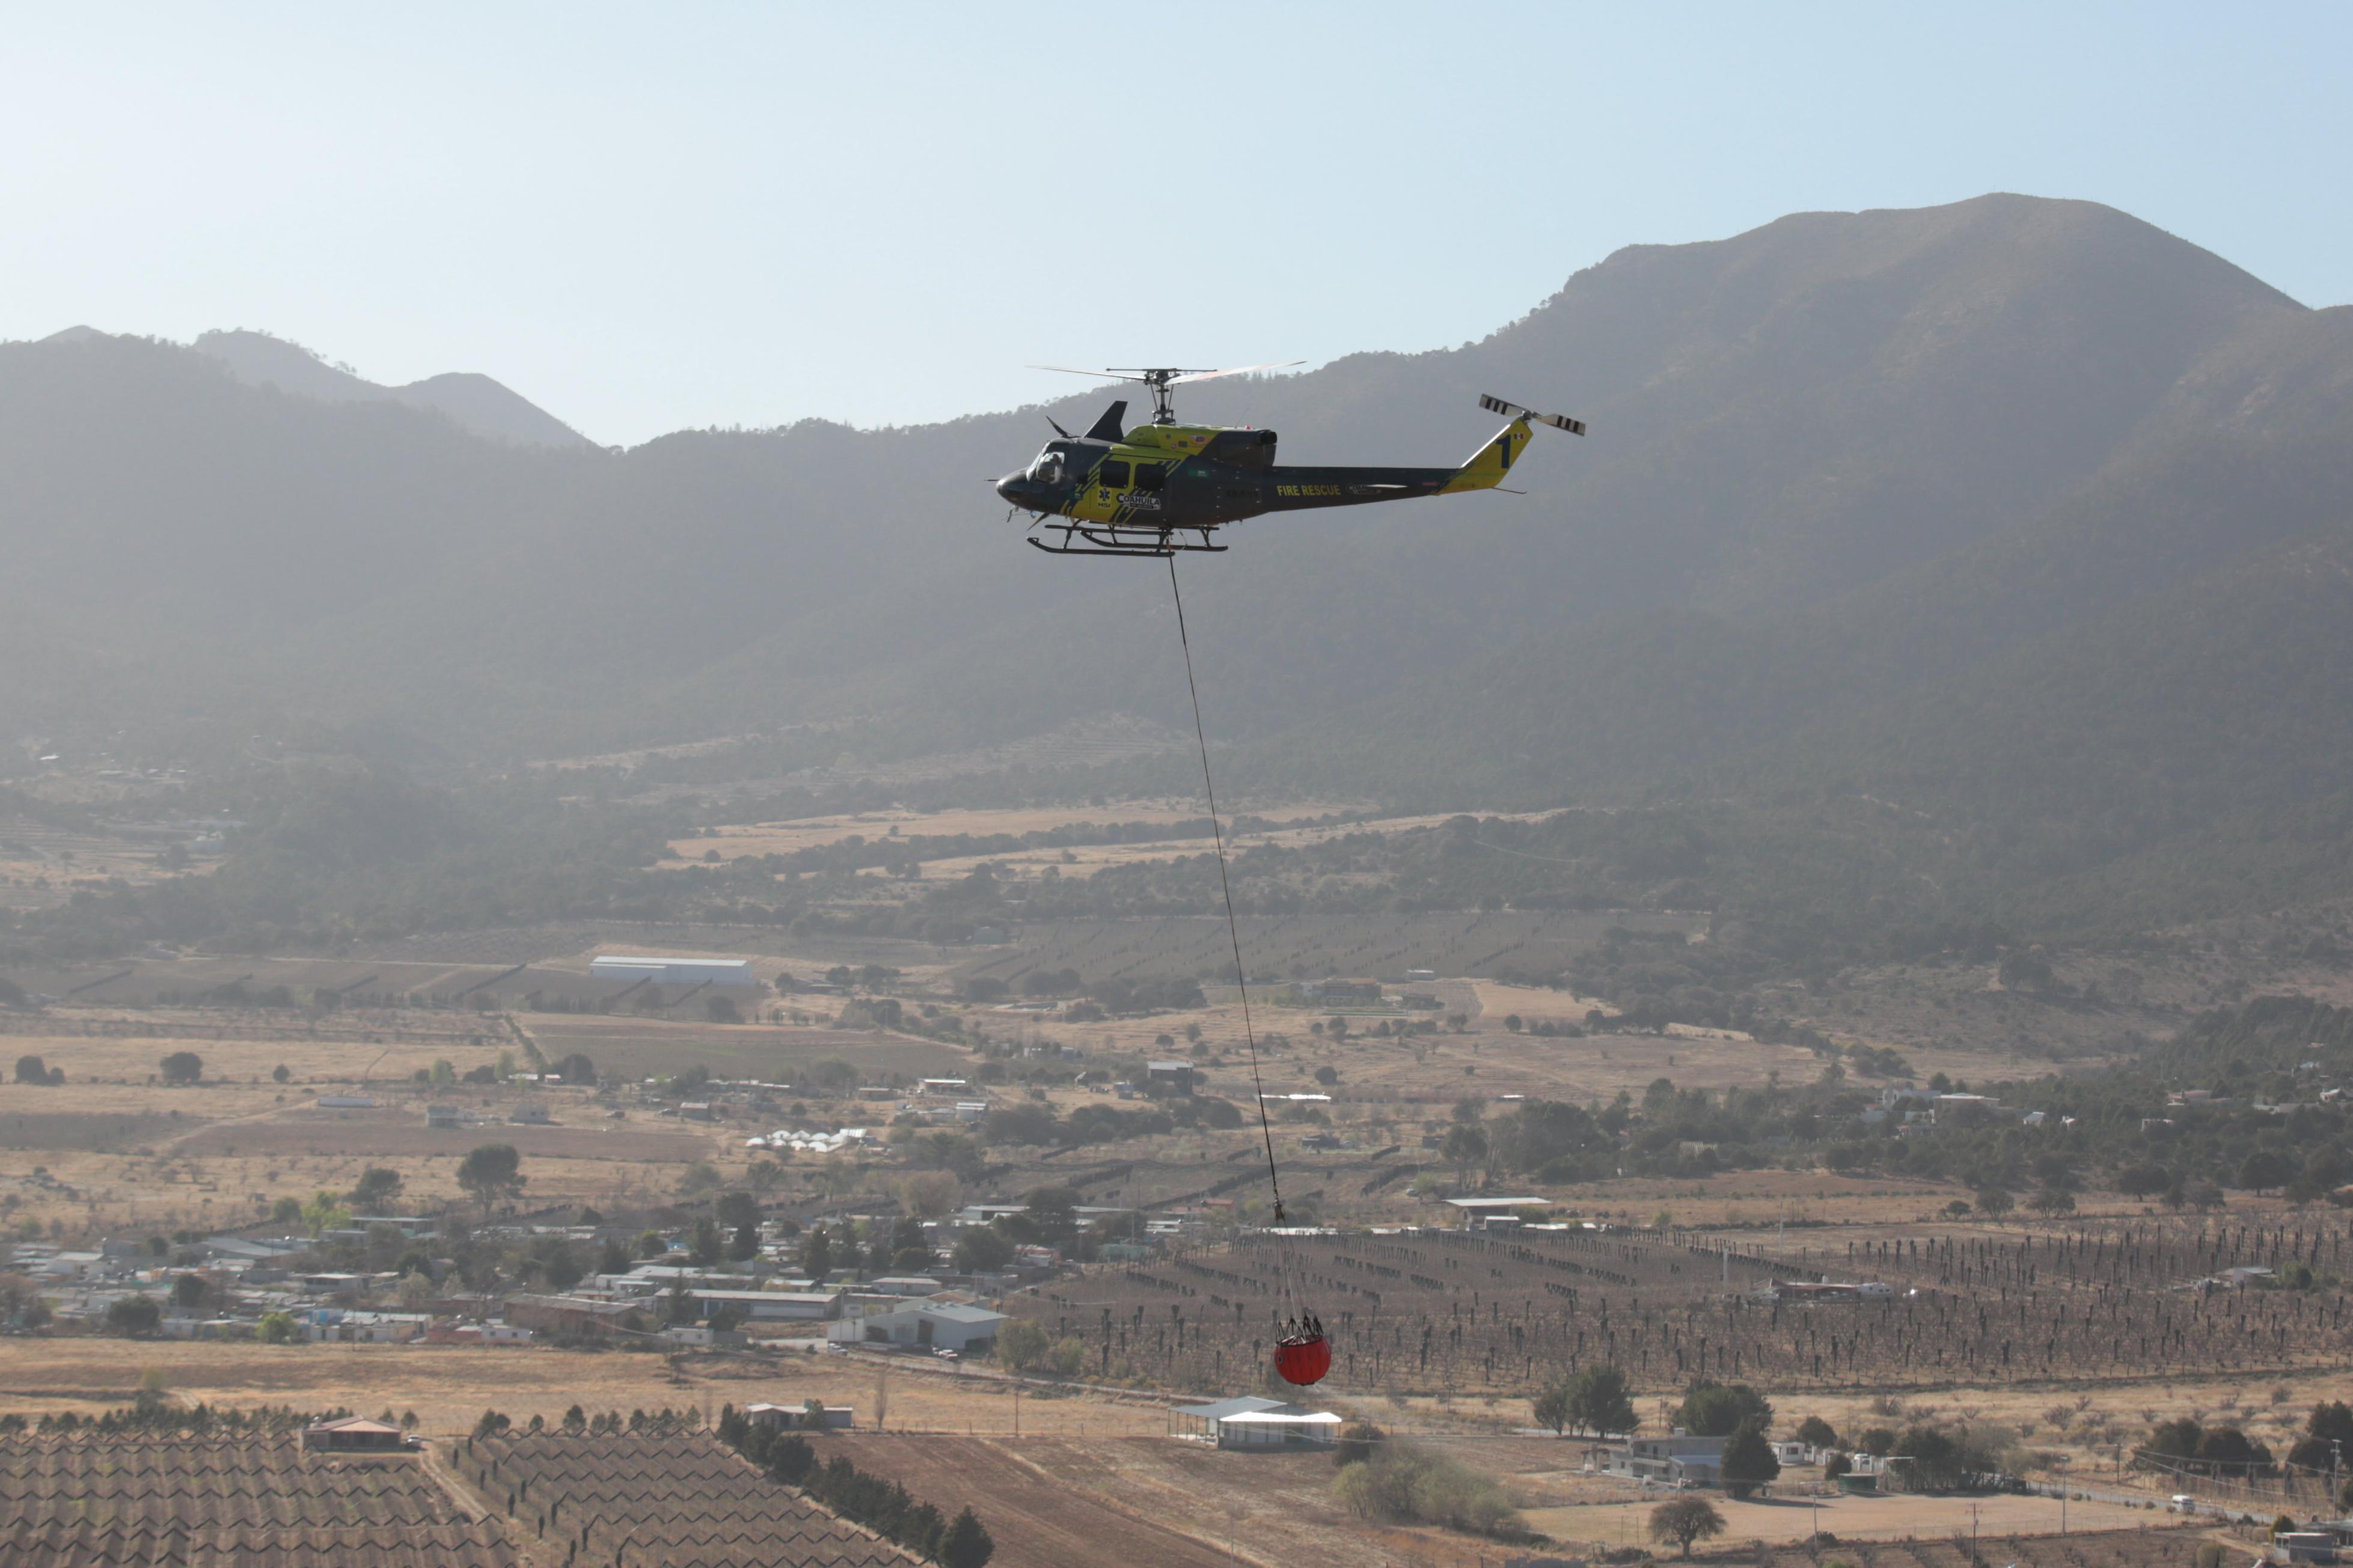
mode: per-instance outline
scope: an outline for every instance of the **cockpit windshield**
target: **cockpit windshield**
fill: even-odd
[[[1033,480],[1050,484],[1060,483],[1064,478],[1066,448],[1061,443],[1049,443],[1033,461],[1027,472],[1027,477]]]

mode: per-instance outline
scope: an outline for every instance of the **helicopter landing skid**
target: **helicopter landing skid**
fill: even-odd
[[[1131,527],[1064,523],[1050,526],[1047,531],[1060,535],[1055,543],[1031,534],[1027,542],[1045,552],[1067,555],[1122,556],[1164,559],[1179,552],[1224,552],[1230,547],[1210,543],[1208,528],[1193,530],[1199,534],[1199,543],[1179,541],[1174,529],[1137,529]]]

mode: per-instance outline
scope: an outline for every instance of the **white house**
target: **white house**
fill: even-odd
[[[743,1411],[744,1417],[753,1424],[780,1430],[811,1427],[808,1406],[810,1401],[798,1404],[774,1402],[747,1403]],[[851,1429],[854,1426],[854,1407],[849,1405],[821,1405],[824,1427],[834,1429]]]
[[[1713,1486],[1719,1478],[1725,1436],[1699,1436],[1680,1433],[1670,1436],[1633,1437],[1606,1451],[1601,1468],[1607,1473],[1672,1486]]]
[[[367,1311],[328,1308],[312,1309],[299,1325],[306,1340],[314,1342],[404,1342],[422,1336],[432,1325],[430,1314]]]
[[[865,1343],[978,1352],[989,1351],[1007,1321],[1008,1315],[980,1307],[918,1300],[902,1306],[837,1322],[828,1331],[828,1340],[843,1343]]]
[[[755,987],[759,985],[750,960],[626,955],[599,955],[591,960],[590,972],[593,978],[651,982],[663,984],[711,984],[716,986]]]
[[[1246,1395],[1202,1405],[1176,1407],[1170,1412],[1173,1434],[1182,1439],[1207,1444],[1223,1449],[1263,1450],[1294,1448],[1328,1448],[1335,1447],[1342,1421],[1335,1413],[1312,1411],[1260,1396]]]
[[[687,1290],[704,1317],[729,1306],[740,1310],[747,1321],[758,1322],[825,1321],[839,1316],[843,1291],[824,1289],[805,1291],[728,1289],[689,1286]]]

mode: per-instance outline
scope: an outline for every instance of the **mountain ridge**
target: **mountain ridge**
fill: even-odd
[[[2178,615],[2234,647],[2221,605],[2280,616],[2282,658],[2332,647],[2277,577],[2232,575],[2342,524],[2353,468],[2353,310],[2311,310],[2216,256],[2097,204],[1997,195],[1932,210],[1795,215],[1723,241],[1619,250],[1513,322],[1461,349],[1351,355],[1307,374],[1186,388],[1185,418],[1279,428],[1287,461],[1450,460],[1493,429],[1472,407],[1488,391],[1586,417],[1588,438],[1550,440],[1514,476],[1530,493],[1240,524],[1230,556],[1182,567],[1206,708],[1239,789],[1340,791],[1442,808],[1739,798],[1761,812],[1905,791],[1906,757],[2022,764],[2003,735],[2030,732],[2063,779],[2064,714],[2100,681],[2128,689],[2150,616]],[[0,346],[0,540],[25,566],[0,598],[69,631],[0,710],[20,734],[118,710],[152,722],[312,721],[418,740],[481,766],[852,719],[871,760],[981,748],[1112,713],[1189,725],[1161,572],[1040,561],[987,499],[987,482],[1035,450],[1047,415],[1091,421],[1102,394],[919,427],[865,431],[813,420],[770,432],[678,432],[627,452],[491,445],[374,399],[322,402],[197,374],[151,343],[98,339]],[[1902,852],[1979,891],[2082,918],[2088,899],[1999,844],[1969,872],[1935,832],[2045,843],[2084,824],[2108,858],[2068,863],[2078,889],[2247,843],[2247,813],[2295,816],[2312,864],[2333,863],[2324,781],[2292,788],[2268,759],[2242,790],[2208,756],[2184,788],[2207,822],[2146,812],[2117,731],[2075,785],[1944,813]],[[2241,711],[2285,733],[2251,644],[2232,682],[2124,702],[2150,746]],[[2204,870],[2178,879],[2193,900],[2224,896]]]

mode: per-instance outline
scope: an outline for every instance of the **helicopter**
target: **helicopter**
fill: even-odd
[[[1053,365],[1033,368],[1135,384],[1151,394],[1155,413],[1150,424],[1124,428],[1127,401],[1114,401],[1082,437],[1049,418],[1057,435],[1027,467],[999,479],[995,488],[1015,513],[1031,513],[1029,544],[1052,554],[1167,558],[1180,552],[1224,552],[1229,546],[1213,542],[1216,529],[1263,513],[1354,505],[1498,489],[1530,439],[1533,423],[1584,436],[1585,423],[1482,395],[1479,405],[1510,422],[1459,468],[1280,467],[1274,463],[1278,437],[1272,429],[1183,425],[1175,420],[1172,389],[1175,385],[1250,372],[1288,368],[1293,363],[1208,370],[1160,367],[1086,371]]]

